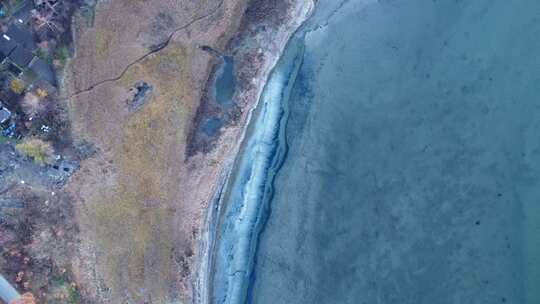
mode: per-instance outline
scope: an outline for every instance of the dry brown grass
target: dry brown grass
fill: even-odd
[[[105,59],[108,54],[110,50],[111,44],[113,37],[111,32],[101,31],[96,31],[95,36],[95,54],[98,56],[96,57],[102,60]]]
[[[77,219],[80,224],[82,239],[76,273],[84,291],[99,303],[124,303],[127,299],[131,303],[166,303],[179,294],[182,300],[189,302],[191,256],[195,259],[196,234],[203,218],[204,204],[210,194],[212,180],[197,176],[214,176],[212,171],[195,175],[187,169],[184,157],[187,131],[209,73],[211,56],[197,49],[196,45],[210,45],[223,49],[238,21],[246,0],[228,0],[220,11],[213,16],[197,22],[184,31],[180,31],[166,48],[128,69],[120,81],[108,81],[70,100],[70,115],[75,136],[90,141],[98,147],[96,155],[82,164],[80,172],[73,177],[70,188],[77,200]],[[93,28],[78,28],[76,52],[68,67],[67,94],[87,88],[100,81],[117,77],[126,66],[147,52],[149,47],[162,42],[174,28],[187,24],[196,17],[209,12],[221,0],[184,1],[172,0],[118,0],[99,2]],[[144,81],[153,86],[152,97],[140,110],[131,114],[127,107],[128,89],[139,81]]]
[[[119,172],[118,183],[113,195],[106,201],[96,203],[95,217],[97,244],[105,254],[104,267],[107,271],[108,283],[117,290],[127,287],[131,295],[141,294],[137,287],[148,285],[151,281],[153,295],[167,295],[167,289],[174,276],[172,263],[175,234],[172,227],[177,195],[178,177],[182,169],[182,151],[184,150],[187,113],[184,100],[189,93],[188,56],[182,48],[171,48],[171,50],[151,57],[135,67],[120,82],[127,87],[139,80],[144,80],[154,85],[154,92],[150,101],[139,111],[135,113],[123,123],[123,141],[114,153]]]

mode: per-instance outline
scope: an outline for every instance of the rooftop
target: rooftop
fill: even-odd
[[[26,49],[25,49],[20,46],[18,46],[11,54],[9,57],[10,61],[17,65],[19,68],[24,69],[28,66],[34,57],[34,56],[31,52]]]
[[[9,120],[11,116],[11,112],[7,109],[3,107],[0,104],[0,124],[2,124]]]
[[[35,50],[37,47],[33,34],[30,30],[23,26],[18,25],[10,25],[5,35],[10,38],[9,39],[13,40],[25,48],[31,51]]]
[[[16,43],[6,35],[5,34],[0,36],[0,61],[4,60],[5,58],[6,57],[10,55],[12,51],[17,47]]]
[[[13,15],[17,24],[26,24],[31,19],[32,15],[32,10],[34,9],[34,5],[33,1],[29,1],[27,0],[19,7]]]
[[[7,70],[17,77],[21,75],[23,72],[23,70],[16,65],[9,61],[8,60]]]

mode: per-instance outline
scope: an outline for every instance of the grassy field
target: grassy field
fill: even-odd
[[[104,254],[106,275],[109,279],[109,284],[116,290],[128,289],[131,295],[142,294],[136,287],[151,285],[150,293],[154,295],[168,295],[167,289],[173,278],[173,253],[175,236],[173,222],[175,210],[175,201],[178,195],[177,187],[178,177],[182,169],[187,113],[184,100],[190,87],[188,75],[189,59],[185,51],[180,46],[150,57],[139,65],[133,67],[120,82],[122,86],[129,87],[139,80],[143,80],[154,86],[153,95],[146,105],[127,119],[122,126],[122,142],[114,153],[119,172],[117,187],[112,192],[112,196],[101,202],[95,202],[96,209],[94,217],[97,230],[97,243]]]
[[[220,50],[235,32],[247,1],[243,0],[208,0],[200,1],[178,0],[118,0],[114,1],[100,1],[96,7],[93,26],[85,28],[86,20],[77,22],[74,57],[68,61],[66,76],[67,95],[73,94],[69,101],[70,116],[74,137],[94,144],[97,152],[90,158],[82,162],[80,171],[73,176],[68,186],[74,198],[81,239],[74,265],[74,273],[81,285],[81,298],[92,298],[97,303],[169,303],[178,298],[186,303],[190,301],[194,267],[197,260],[196,242],[219,163],[215,162],[215,167],[205,167],[205,159],[190,162],[185,159],[186,137],[199,103],[213,60],[211,56],[198,49],[197,45],[210,45]],[[153,87],[145,105],[134,111],[127,101],[134,96],[129,90],[142,80]],[[168,46],[135,65],[131,65],[157,44],[164,42],[174,29],[180,28]]]
[[[111,32],[97,31],[96,34],[95,38],[95,42],[96,54],[98,58],[107,58],[104,56],[107,56],[111,46],[111,39],[113,39]]]

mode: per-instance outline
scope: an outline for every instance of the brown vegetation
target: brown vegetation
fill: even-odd
[[[107,2],[98,5],[93,28],[84,28],[79,31],[75,58],[71,61],[69,77],[67,83],[76,96],[70,100],[71,115],[76,136],[96,144],[99,152],[93,158],[83,163],[81,171],[69,186],[79,201],[77,205],[83,240],[77,274],[84,287],[83,293],[101,303],[117,303],[121,301],[163,303],[180,299],[186,302],[190,299],[191,265],[205,206],[198,200],[193,200],[185,182],[189,172],[185,164],[186,137],[204,85],[208,76],[212,57],[198,49],[199,44],[223,44],[228,40],[223,38],[237,21],[232,15],[243,11],[243,1],[234,0],[180,1],[126,1]],[[152,86],[152,93],[142,106],[131,112],[129,107],[130,89],[142,81]]]
[[[30,158],[38,164],[41,165],[51,164],[53,161],[53,149],[51,144],[40,139],[36,138],[29,138],[20,143],[16,145],[17,150],[23,154]]]

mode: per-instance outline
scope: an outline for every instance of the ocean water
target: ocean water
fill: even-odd
[[[458,304],[495,303],[540,304],[540,1],[526,0],[380,0],[320,1],[312,18],[292,40],[265,89],[259,113],[225,201],[214,268],[213,303],[243,303]]]

